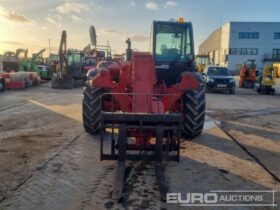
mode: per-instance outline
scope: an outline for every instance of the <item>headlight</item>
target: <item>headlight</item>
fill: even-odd
[[[216,81],[212,78],[208,78],[208,82],[214,82]]]

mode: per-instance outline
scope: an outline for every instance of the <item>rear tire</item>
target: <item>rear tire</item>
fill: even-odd
[[[206,103],[205,98],[205,85],[202,85],[199,90],[192,90],[186,91],[183,97],[183,117],[182,132],[182,136],[183,138],[192,139],[196,137],[201,134],[203,129],[205,117],[205,107]]]
[[[102,95],[106,92],[104,89],[95,87],[91,87],[90,85],[86,85],[84,90],[83,107],[83,123],[85,131],[89,133],[94,134],[98,133],[100,129],[100,121],[101,103],[101,99]]]

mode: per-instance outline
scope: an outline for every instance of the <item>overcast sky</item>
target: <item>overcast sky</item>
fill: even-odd
[[[51,39],[51,51],[56,53],[59,43],[61,32],[63,29],[67,30],[69,47],[81,49],[90,42],[88,29],[90,25],[94,25],[97,31],[97,42],[104,45],[109,40],[113,49],[120,53],[124,52],[126,46],[124,42],[126,38],[131,37],[133,41],[133,47],[144,51],[148,50],[148,39],[151,24],[153,20],[168,20],[172,18],[184,17],[188,21],[193,22],[196,49],[203,40],[213,31],[223,24],[229,21],[280,21],[280,0],[167,0],[87,0],[0,0],[0,53],[6,50],[14,50],[18,48],[28,48],[32,52],[38,51],[43,48],[48,48],[48,40]]]

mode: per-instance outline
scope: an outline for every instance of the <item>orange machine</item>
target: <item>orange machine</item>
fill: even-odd
[[[240,71],[240,74],[239,87],[246,88],[253,88],[256,78],[256,69],[255,60],[248,60],[248,61],[244,63]]]
[[[84,90],[83,109],[83,122],[85,131],[94,134],[100,131],[100,154],[101,160],[118,160],[116,171],[112,198],[119,200],[122,195],[126,161],[154,161],[156,175],[159,185],[160,196],[163,201],[168,191],[164,176],[162,161],[179,161],[180,151],[180,137],[191,139],[201,134],[203,127],[205,115],[205,90],[202,76],[196,72],[194,61],[194,48],[192,28],[191,22],[185,22],[179,21],[153,21],[151,39],[152,53],[132,51],[130,39],[127,40],[126,61],[119,61],[108,59],[98,64]],[[111,141],[105,143],[105,131],[112,128]]]

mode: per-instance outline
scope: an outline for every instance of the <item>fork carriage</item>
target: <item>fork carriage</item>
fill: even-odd
[[[114,179],[115,181],[112,198],[115,199],[120,199],[122,195],[125,172],[125,161],[154,161],[157,180],[159,185],[160,196],[163,201],[168,190],[168,188],[164,176],[164,172],[163,161],[179,161],[180,153],[180,131],[182,115],[177,113],[171,114],[155,114],[123,113],[105,112],[101,111],[101,160],[116,160],[118,161]],[[106,129],[112,129],[110,141],[110,151],[106,153],[104,150],[104,134]],[[118,130],[118,137],[115,139],[115,131]]]

